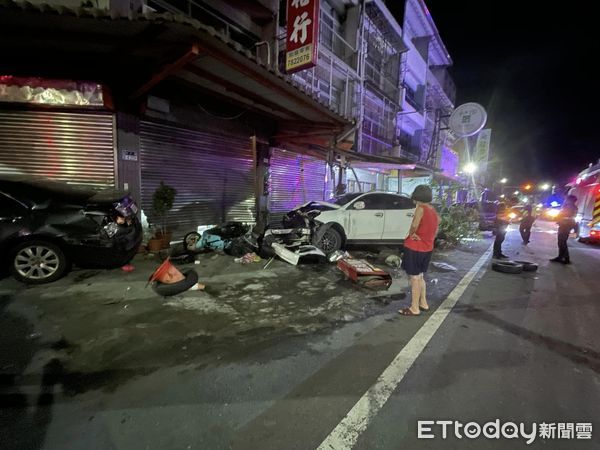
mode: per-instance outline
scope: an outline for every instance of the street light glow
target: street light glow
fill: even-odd
[[[504,183],[503,184],[507,183],[508,179],[506,178],[502,178],[500,181],[500,183]]]
[[[518,190],[514,192],[514,195],[519,195],[520,192]]]
[[[466,164],[463,169],[465,173],[469,174],[473,174],[477,170],[477,166],[474,162],[470,162]]]
[[[545,191],[549,189],[550,189],[550,185],[547,183],[545,183],[540,186],[541,190]]]
[[[524,187],[525,190],[530,190],[532,188],[531,184],[526,184]]]

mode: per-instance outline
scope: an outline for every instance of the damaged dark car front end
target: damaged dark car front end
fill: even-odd
[[[83,267],[114,268],[128,263],[137,252],[142,240],[142,227],[136,215],[137,206],[125,192],[114,190],[95,191],[90,189],[76,187],[43,179],[28,179],[21,177],[2,177],[0,181],[0,253],[3,265],[16,279],[29,284],[39,284],[54,281],[64,275],[73,264]]]

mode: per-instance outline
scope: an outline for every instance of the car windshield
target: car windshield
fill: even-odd
[[[350,193],[341,196],[335,199],[334,203],[338,205],[342,206],[352,201],[364,193]]]

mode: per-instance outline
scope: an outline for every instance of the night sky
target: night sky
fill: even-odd
[[[600,158],[599,138],[600,80],[598,69],[591,69],[600,58],[600,46],[590,2],[573,1],[565,3],[505,0],[501,2],[479,1],[425,0],[454,63],[451,73],[457,85],[457,105],[470,101],[481,103],[488,111],[488,127],[492,128],[491,157],[499,162],[497,168],[515,184],[527,181],[550,181],[557,184],[567,181],[592,162]],[[393,13],[400,0],[386,2]]]

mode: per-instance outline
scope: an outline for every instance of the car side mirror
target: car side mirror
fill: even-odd
[[[365,208],[365,202],[363,201],[358,201],[354,203],[353,208],[357,210],[361,210]]]

